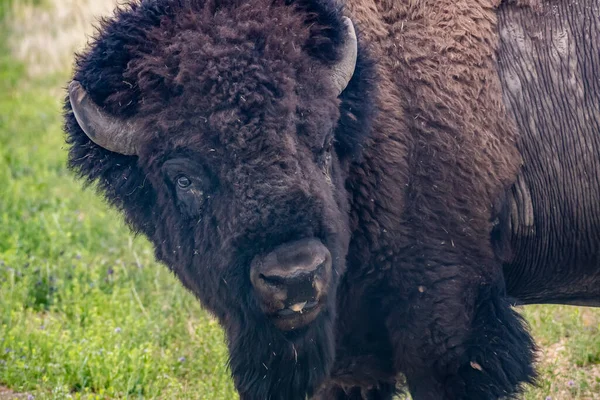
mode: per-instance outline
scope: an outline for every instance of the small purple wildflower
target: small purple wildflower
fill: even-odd
[[[114,272],[113,268],[109,268],[107,271],[107,273],[110,277],[111,274],[112,276]]]
[[[27,399],[28,400],[34,400],[35,398],[32,394],[28,394]]]
[[[575,382],[573,380],[569,380],[567,383],[568,386],[571,387],[575,386]]]
[[[552,400],[552,397],[550,396],[548,396],[544,399],[547,400]]]
[[[122,329],[120,327],[116,327],[114,331],[116,333],[121,333]]]
[[[181,364],[182,363],[186,361],[186,358],[183,356],[181,358],[180,356],[178,360]]]

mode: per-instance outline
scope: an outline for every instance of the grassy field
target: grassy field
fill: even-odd
[[[151,248],[143,238],[133,238],[117,213],[109,209],[91,189],[84,190],[66,169],[60,110],[64,86],[68,78],[68,65],[72,51],[85,42],[82,30],[88,29],[92,14],[107,10],[109,1],[60,0],[42,1],[35,7],[23,4],[8,6],[7,0],[0,0],[0,17],[6,19],[0,26],[0,51],[0,400],[17,397],[42,399],[84,398],[89,399],[159,398],[164,399],[236,399],[228,373],[222,332],[215,322],[177,282],[165,268],[154,261]],[[600,310],[573,307],[537,306],[523,309],[540,347],[540,387],[530,388],[524,399],[600,399]],[[60,30],[56,21],[77,21],[76,27],[67,23],[68,34]],[[66,11],[52,11],[52,4],[66,5]],[[103,5],[86,9],[90,3]]]

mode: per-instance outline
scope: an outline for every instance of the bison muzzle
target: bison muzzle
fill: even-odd
[[[328,287],[331,281],[332,266],[330,252],[319,240],[308,239],[282,245],[265,256],[254,258],[251,267],[251,281],[261,302],[261,307],[268,316],[273,319],[275,325],[282,330],[291,330],[301,328],[314,320],[325,302]]]

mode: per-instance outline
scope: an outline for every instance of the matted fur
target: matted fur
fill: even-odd
[[[146,235],[155,244],[156,254],[218,319],[227,333],[233,378],[243,399],[303,399],[307,396],[344,399],[367,398],[392,399],[398,373],[405,373],[414,399],[490,399],[517,393],[521,383],[532,380],[532,340],[506,298],[500,264],[489,244],[495,201],[514,180],[521,161],[514,145],[516,132],[502,105],[494,55],[496,47],[494,2],[483,1],[349,1],[346,10],[332,0],[149,0],[119,10],[105,22],[88,50],[78,57],[75,75],[96,102],[118,118],[134,118],[146,128],[138,156],[122,156],[98,147],[83,134],[66,102],[66,119],[71,167],[90,182],[95,182],[111,203],[122,210],[133,229]],[[251,260],[283,243],[306,237],[318,237],[332,253],[334,272],[326,307],[309,327],[286,335],[279,331],[262,314],[252,291],[248,270]],[[337,98],[328,80],[327,68],[340,58],[344,12],[352,18],[359,36],[359,60],[349,87]],[[174,160],[203,184],[202,208],[192,209],[183,204],[165,168]],[[324,174],[326,143],[334,135],[330,182]]]

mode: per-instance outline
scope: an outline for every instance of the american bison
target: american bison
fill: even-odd
[[[147,236],[155,246],[156,255],[219,320],[227,335],[233,379],[242,399],[392,399],[403,373],[414,399],[494,399],[518,395],[522,384],[534,381],[533,342],[521,318],[511,307],[514,303],[551,302],[600,305],[599,226],[600,109],[599,10],[594,0],[502,3],[498,0],[349,0],[343,5],[335,0],[144,0],[122,7],[104,21],[88,49],[78,57],[65,108],[70,168],[100,189],[111,204],[121,210],[132,229]]]

